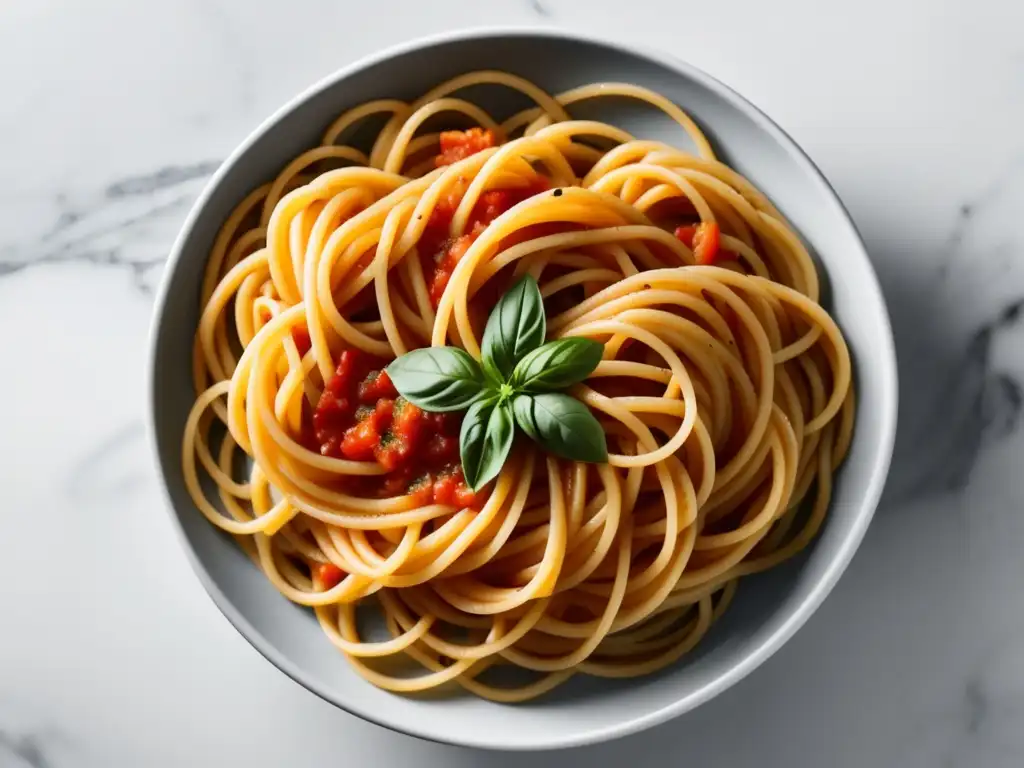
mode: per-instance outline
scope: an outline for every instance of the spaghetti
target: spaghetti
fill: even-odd
[[[452,683],[493,701],[522,701],[544,693],[576,674],[632,678],[672,664],[697,644],[733,598],[738,579],[789,559],[812,540],[827,514],[833,474],[850,444],[854,413],[850,360],[843,336],[819,302],[818,273],[802,243],[764,195],[719,160],[695,123],[672,102],[639,86],[604,82],[552,96],[510,73],[474,72],[448,81],[411,103],[382,99],[347,110],[326,131],[321,145],[302,154],[241,202],[226,221],[208,258],[194,349],[196,401],[185,427],[182,457],[185,481],[200,513],[239,541],[273,585],[289,600],[311,607],[328,638],[369,682],[392,691],[418,692]],[[563,461],[520,438],[494,482],[477,494],[465,486],[453,446],[459,415],[424,413],[400,400],[381,368],[416,347],[454,345],[479,358],[482,326],[501,291],[525,273],[536,279],[544,300],[549,338],[584,337],[604,343],[604,357],[587,380],[569,390],[598,416],[608,440],[606,464]],[[676,119],[696,149],[693,153],[634,137],[610,124],[572,119],[567,109],[580,101],[609,97],[640,99]],[[480,84],[515,89],[536,105],[501,122],[455,93]],[[357,620],[357,606],[370,604],[382,614],[387,635],[373,639]],[[380,124],[368,153],[344,143],[348,136]],[[433,131],[437,119],[475,126],[461,131]]]

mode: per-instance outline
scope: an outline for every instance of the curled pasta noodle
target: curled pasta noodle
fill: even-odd
[[[854,415],[850,357],[842,333],[818,300],[818,274],[801,240],[761,191],[717,159],[710,143],[683,108],[641,86],[603,82],[552,95],[508,72],[474,72],[442,84],[412,103],[385,98],[346,111],[325,130],[322,141],[244,199],[227,219],[207,262],[193,360],[196,397],[181,447],[185,482],[201,514],[241,542],[255,564],[287,599],[312,608],[328,639],[371,684],[402,693],[454,687],[495,701],[518,702],[544,694],[577,674],[616,678],[649,674],[675,662],[698,644],[733,599],[740,578],[773,567],[806,547],[826,519],[834,473],[850,444]],[[409,419],[378,371],[397,356],[426,345],[457,345],[479,359],[483,323],[500,292],[523,273],[535,277],[545,302],[549,338],[585,337],[604,343],[604,358],[589,377],[570,391],[594,412],[607,434],[608,462],[595,465],[559,460],[531,441],[519,438],[496,480],[476,495],[460,483],[456,417],[436,417],[417,441],[430,462],[398,471],[378,454],[387,439],[356,445],[360,426]],[[636,99],[678,121],[686,149],[631,136],[615,126],[572,118],[573,104],[604,97]],[[499,119],[465,98],[464,89],[481,85],[515,89],[535,105]],[[356,621],[361,606],[372,606],[384,617],[379,638]],[[344,143],[374,124],[381,126],[369,147]],[[437,132],[438,115],[466,129]]]

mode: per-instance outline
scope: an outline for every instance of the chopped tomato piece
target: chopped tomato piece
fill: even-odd
[[[698,264],[705,265],[712,265],[719,255],[720,229],[716,222],[703,222],[696,225],[687,225],[678,227],[675,231],[675,236],[692,250]]]
[[[476,220],[480,223],[486,225],[510,209],[513,205],[511,191],[503,189],[487,190],[482,194],[474,211]]]
[[[435,160],[436,167],[451,165],[483,150],[496,146],[496,138],[493,131],[475,127],[464,131],[443,131],[440,136],[440,153]]]
[[[434,307],[438,305],[457,264],[469,249],[476,237],[475,233],[460,236],[450,243],[447,249],[437,256],[441,257],[436,260],[435,270],[429,288],[430,297]]]
[[[434,480],[433,489],[433,503],[455,506],[462,508],[477,507],[482,498],[468,487],[463,476],[461,465],[455,464],[448,467]]]
[[[457,482],[453,474],[443,474],[434,481],[433,486],[433,502],[439,504],[453,504]]]
[[[412,495],[416,503],[422,506],[432,503],[433,497],[433,476],[428,472],[416,479],[409,485],[407,490],[410,495]]]
[[[352,424],[357,404],[356,395],[356,384],[363,375],[369,363],[363,354],[354,350],[346,350],[341,353],[335,373],[327,382],[308,425],[312,432],[312,436],[304,436],[303,444],[311,445],[323,455],[337,458],[341,456],[341,445],[345,432]]]
[[[473,490],[468,487],[463,481],[455,486],[454,499],[455,505],[463,508],[472,507],[476,501],[476,495]]]
[[[357,424],[346,431],[340,445],[341,453],[345,458],[356,461],[370,461],[378,458],[377,453],[381,446],[382,436],[390,424],[394,407],[394,401],[383,398],[378,400],[373,410],[364,414]]]
[[[366,364],[362,354],[355,350],[346,349],[341,353],[335,373],[327,383],[325,389],[337,395],[350,394],[353,384],[363,376]]]
[[[412,457],[413,447],[410,442],[396,436],[390,432],[385,432],[374,451],[374,457],[388,472],[392,472],[400,468],[406,461]]]
[[[480,504],[480,494],[473,494],[465,483],[459,463],[459,438],[461,415],[449,413],[428,413],[398,395],[390,378],[383,368],[384,363],[356,350],[345,350],[340,354],[335,372],[328,380],[315,409],[303,404],[300,444],[329,457],[360,461],[375,461],[386,471],[383,475],[338,478],[338,487],[348,493],[372,497],[412,496],[416,504],[443,503],[464,508]]]
[[[449,269],[453,270],[471,246],[475,238],[473,235],[462,235],[453,242],[448,249],[443,259],[442,265]]]
[[[313,570],[314,581],[319,583],[321,590],[327,591],[340,583],[345,574],[344,571],[332,563],[317,563]]]
[[[394,404],[390,429],[384,433],[375,454],[377,460],[385,469],[392,471],[407,464],[413,457],[421,441],[421,435],[425,422],[424,411],[400,397]]]
[[[335,396],[330,390],[325,390],[320,399],[312,419],[313,430],[321,453],[328,456],[337,456],[340,449],[340,441],[345,429],[350,422],[353,410],[351,401],[347,398]]]
[[[461,175],[452,184],[444,195],[437,202],[431,213],[417,246],[421,257],[425,260],[434,258],[437,253],[445,250],[450,239],[450,227],[451,221],[469,185],[469,180]]]
[[[345,458],[355,461],[370,461],[375,459],[375,450],[380,442],[380,435],[375,422],[371,417],[361,421],[346,431],[340,445],[340,451]]]
[[[516,205],[534,196],[550,189],[550,182],[544,177],[538,174],[532,181],[523,187],[494,189],[482,193],[474,208],[471,219],[475,226],[484,227]]]
[[[389,474],[384,482],[382,494],[387,497],[405,495],[411,495],[417,505],[427,505],[433,503],[433,475],[429,472],[417,472],[408,466],[404,470]]]
[[[377,422],[378,426],[382,425],[389,426],[392,420],[396,401],[388,398],[381,398],[376,404],[373,409],[372,418]]]
[[[435,227],[443,227],[446,234],[451,221],[462,200],[470,184],[470,179],[460,175],[451,184],[443,197],[439,199],[431,215],[428,226]]]
[[[692,250],[693,246],[694,237],[696,233],[698,225],[695,224],[691,225],[682,225],[676,228],[673,235],[685,245]]]
[[[399,395],[385,369],[370,372],[359,385],[358,393],[360,401],[367,404],[372,404],[381,398],[395,398]]]
[[[412,495],[419,505],[432,503],[432,484],[433,478],[430,472],[424,472],[416,466],[409,464],[390,472],[381,479],[377,496],[384,497],[392,497],[406,495]]]
[[[411,441],[416,441],[427,424],[426,413],[418,407],[399,396],[395,404],[392,428],[396,435]]]

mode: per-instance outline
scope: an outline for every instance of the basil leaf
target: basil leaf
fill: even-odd
[[[512,386],[519,391],[536,392],[544,392],[564,388],[582,381],[596,368],[602,357],[604,345],[589,339],[574,337],[549,342],[530,352],[516,365],[511,381]]]
[[[462,410],[488,394],[487,382],[479,365],[465,350],[451,347],[429,347],[415,350],[403,355],[391,363],[386,370],[395,387],[401,395],[418,407],[431,412],[444,412]]]
[[[506,461],[512,445],[515,425],[510,406],[507,402],[496,405],[491,399],[475,403],[468,411],[463,420],[460,435],[460,455],[465,481],[475,492],[497,475]]]
[[[516,422],[526,434],[548,451],[564,458],[584,462],[599,463],[607,461],[607,447],[605,433],[597,419],[585,404],[569,395],[558,393],[518,394],[513,401],[513,410]]]
[[[546,333],[546,318],[541,294],[536,282],[531,276],[525,275],[502,296],[488,318],[482,342],[482,357],[485,370],[499,382],[507,381],[511,375],[517,362],[529,352],[543,344]]]

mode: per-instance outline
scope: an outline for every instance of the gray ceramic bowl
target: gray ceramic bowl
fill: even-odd
[[[437,741],[496,749],[529,749],[581,745],[636,732],[694,708],[743,678],[791,637],[829,593],[860,543],[882,491],[894,441],[897,400],[895,356],[890,326],[879,286],[854,225],[825,179],[788,136],[748,102],[708,76],[675,59],[567,33],[507,30],[454,34],[409,44],[369,57],[327,78],[292,100],[255,131],[222,165],[192,210],[172,251],[156,307],[151,348],[152,436],[175,521],[197,574],[222,612],[262,654],[292,678],[348,712],[396,730]],[[514,706],[494,704],[466,695],[444,700],[407,698],[378,690],[355,675],[322,633],[311,612],[287,602],[258,572],[231,539],[212,527],[194,508],[183,484],[179,448],[193,394],[190,381],[191,350],[202,272],[214,237],[231,208],[251,189],[272,178],[286,162],[317,141],[322,130],[341,110],[382,96],[412,99],[441,81],[464,71],[487,68],[505,69],[527,77],[551,93],[602,79],[637,83],[660,91],[687,109],[701,125],[725,160],[760,187],[793,223],[819,258],[830,288],[829,307],[847,337],[854,358],[859,406],[853,448],[839,476],[827,525],[806,555],[772,572],[743,581],[734,604],[696,651],[659,675],[624,681],[574,680],[538,701]],[[611,100],[597,102],[589,113],[644,137],[682,143],[682,131],[650,111]],[[495,93],[488,105],[500,114],[505,94]]]

